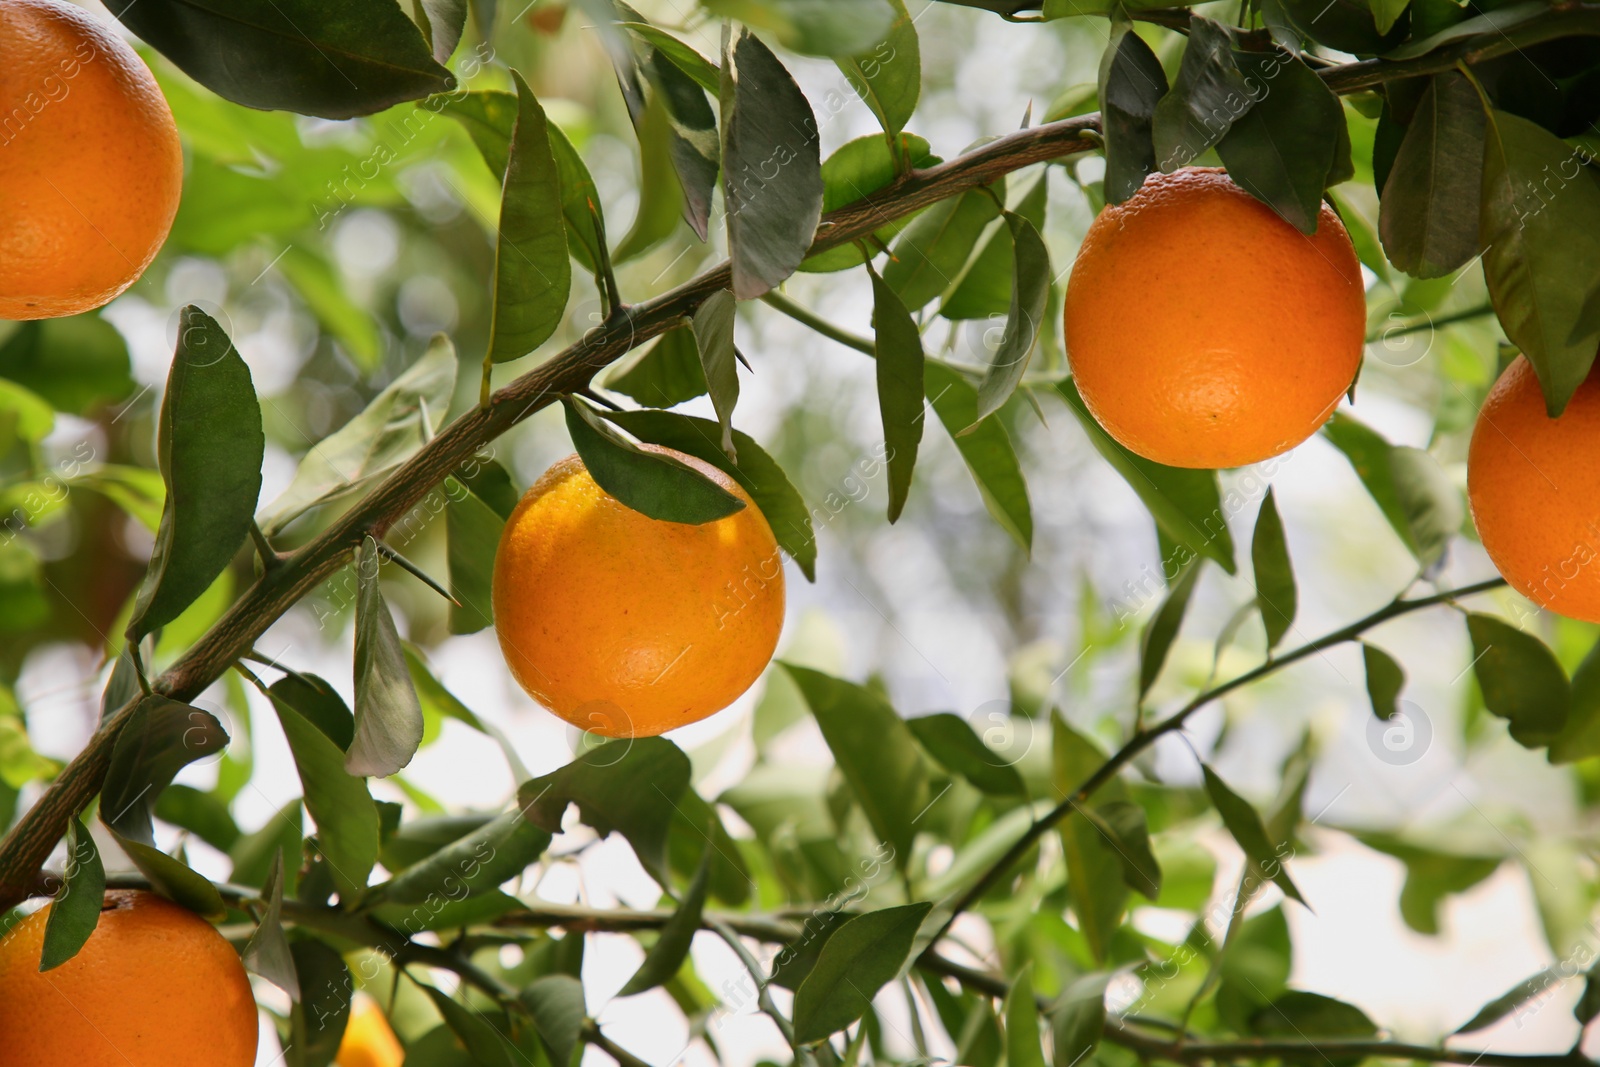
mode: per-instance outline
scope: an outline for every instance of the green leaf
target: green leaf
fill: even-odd
[[[755,881],[738,844],[729,833],[715,807],[691,787],[685,790],[677,802],[668,842],[669,872],[683,880],[691,880],[698,867],[700,857],[709,849],[711,855],[707,886],[709,896],[733,907],[742,907],[749,902]]]
[[[1378,233],[1385,253],[1396,267],[1420,279],[1446,276],[1470,260],[1479,250],[1479,220],[1486,118],[1475,90],[1464,75],[1451,71],[1432,76],[1400,143],[1381,189]]]
[[[1583,312],[1596,289],[1591,264],[1600,261],[1600,188],[1566,143],[1529,120],[1498,109],[1490,114],[1486,130],[1479,236],[1484,247],[1483,269],[1491,300],[1508,338],[1526,355],[1537,373],[1551,419],[1560,415],[1594,363],[1600,322]]]
[[[1348,415],[1336,412],[1323,429],[1331,442],[1344,453],[1387,520],[1409,550],[1426,569],[1434,566],[1442,557],[1450,539],[1459,531],[1466,515],[1459,490],[1432,457],[1420,449],[1391,445],[1374,431]]]
[[[1005,1058],[1007,1067],[1045,1067],[1037,1005],[1035,1001],[1032,979],[1032,965],[1028,963],[1014,979],[1004,1000],[1003,1013],[1005,1024]]]
[[[674,977],[688,958],[694,935],[700,930],[706,897],[712,849],[708,846],[694,877],[673,914],[661,928],[658,938],[648,951],[642,964],[616,995],[626,997],[653,989]]]
[[[1453,855],[1418,847],[1385,835],[1361,834],[1359,840],[1369,847],[1395,857],[1405,864],[1407,875],[1399,899],[1400,913],[1407,926],[1421,934],[1436,935],[1440,933],[1439,904],[1446,896],[1463,892],[1484,881],[1500,867],[1500,857]]]
[[[1365,1013],[1351,1004],[1316,993],[1294,990],[1285,993],[1252,1015],[1249,1028],[1256,1034],[1303,1039],[1372,1037],[1378,1034],[1377,1027]],[[1360,1063],[1365,1057],[1342,1057],[1335,1055],[1331,1063]]]
[[[648,737],[597,745],[557,771],[522,783],[518,796],[524,815],[535,825],[552,834],[560,832],[562,818],[569,804],[577,804],[581,820],[603,837],[615,830],[627,840],[645,868],[660,883],[665,884],[668,834],[673,820],[674,804],[689,786],[690,762],[678,747],[664,738]]]
[[[1386,31],[1379,31],[1378,26],[1381,17],[1367,0],[1275,0],[1269,7],[1276,9],[1276,17],[1268,21],[1282,26],[1281,34],[1293,38],[1296,45],[1303,37],[1341,51],[1362,55],[1384,54],[1386,58],[1394,58],[1393,47],[1406,37],[1410,19],[1401,18]],[[1396,0],[1377,0],[1380,6],[1394,4]]]
[[[1047,249],[1035,225],[1020,214],[1005,212],[1004,219],[1013,241],[1013,288],[1003,336],[978,387],[978,419],[985,419],[1005,404],[1021,381],[1043,325],[1050,292],[1052,272]]]
[[[891,257],[883,272],[883,278],[895,291],[909,310],[916,311],[957,285],[980,237],[1000,213],[995,199],[981,191],[969,191],[959,196],[947,198],[933,205],[917,216],[903,231],[893,245]],[[996,196],[1003,199],[1004,191],[998,180],[993,186]]]
[[[772,289],[795,271],[812,244],[821,212],[823,191],[817,121],[807,100],[787,70],[762,42],[742,26],[724,45],[721,88],[723,180],[733,292],[738,299],[753,299]]]
[[[293,286],[325,331],[338,340],[362,371],[370,373],[379,369],[383,358],[383,340],[372,314],[347,292],[342,279],[328,256],[312,249],[296,245],[288,248],[276,262],[276,267]]]
[[[435,59],[417,26],[390,0],[162,0],[110,0],[108,11],[198,82],[232,102],[261,110],[287,110],[334,120],[375,113],[397,103],[454,88],[454,77]]]
[[[937,362],[929,361],[924,366],[924,380],[927,397],[940,421],[951,435],[978,489],[987,511],[1025,552],[1030,551],[1033,529],[1031,507],[1025,477],[1006,428],[1000,419],[977,420],[977,390],[955,371]]]
[[[415,10],[418,23],[424,34],[435,60],[441,64],[447,63],[459,43],[465,28],[467,13],[467,0],[418,0]]]
[[[890,30],[894,16],[889,0],[705,0],[705,7],[726,17],[738,18],[752,27],[771,31],[785,48],[804,54],[826,57],[861,54],[879,44]]]
[[[228,852],[242,835],[228,810],[227,802],[216,793],[204,792],[185,785],[174,784],[165,789],[156,802],[154,812],[157,819],[180,827],[222,852]]]
[[[1084,804],[1077,804],[1074,812],[1057,826],[1064,854],[1069,892],[1077,924],[1095,961],[1105,961],[1109,955],[1111,938],[1120,926],[1128,895],[1122,861],[1106,835],[1086,817]],[[1051,782],[1059,796],[1076,793],[1105,761],[1105,754],[1090,740],[1072,728],[1057,712],[1052,714]],[[1125,800],[1126,789],[1119,780],[1102,787],[1102,795],[1112,802]]]
[[[284,675],[268,688],[268,695],[282,702],[295,710],[316,727],[343,752],[348,750],[354,736],[354,722],[353,715],[344,701],[328,682],[315,674]]]
[[[1304,234],[1316,233],[1324,188],[1333,183],[1329,175],[1348,171],[1348,145],[1343,108],[1337,96],[1309,66],[1287,53],[1275,49],[1269,53],[1234,52],[1239,73],[1262,94],[1255,104],[1234,118],[1226,134],[1216,144],[1217,151],[1233,180]]]
[[[816,542],[809,509],[777,462],[753,439],[735,429],[732,436],[739,462],[733,463],[717,443],[715,422],[668,412],[643,410],[627,412],[608,412],[605,417],[643,442],[670,448],[713,464],[738,482],[752,498],[767,521],[781,550],[792,558],[809,580],[815,581]]]
[[[128,349],[119,331],[96,314],[84,315],[22,323],[0,347],[0,375],[28,389],[61,411],[85,416],[98,406],[131,395],[136,387],[131,375]]]
[[[1093,445],[1142,500],[1161,533],[1193,555],[1213,559],[1230,575],[1236,572],[1233,541],[1226,523],[1215,471],[1167,467],[1134,454],[1107,435],[1090,414],[1072,379],[1065,379],[1056,388],[1080,422]]]
[[[1240,1031],[1247,1031],[1250,1017],[1260,1008],[1285,992],[1292,967],[1293,949],[1282,907],[1276,904],[1267,910],[1244,920],[1219,957],[1218,969],[1221,979],[1215,998],[1218,1014],[1226,1024]]]
[[[569,434],[590,475],[602,489],[626,506],[653,519],[697,525],[722,519],[743,509],[745,503],[698,469],[672,456],[631,443],[610,428],[587,404],[570,396],[563,397]]]
[[[39,971],[46,972],[72,959],[94,933],[102,909],[106,880],[103,864],[90,832],[77,817],[68,820],[65,843],[67,856],[64,883],[52,902],[43,938]]]
[[[400,465],[432,438],[443,423],[454,389],[457,370],[456,353],[449,340],[440,335],[430,344],[425,354],[372,399],[363,411],[318,444],[311,447],[300,462],[288,487],[258,515],[259,524],[269,536],[279,533],[296,518],[315,506],[359,493]]]
[[[1454,21],[1444,29],[1398,47],[1384,50],[1385,59],[1398,60],[1426,55],[1446,45],[1482,35],[1498,38],[1508,30],[1537,16],[1546,15],[1550,6],[1540,0],[1525,0],[1495,8],[1470,18]],[[1309,4],[1316,0],[1304,0]]]
[[[242,960],[247,968],[276,985],[287,994],[292,1002],[300,1001],[301,991],[291,948],[281,924],[281,913],[284,877],[282,854],[274,852],[262,894],[268,900],[257,927],[242,952]]]
[[[1468,613],[1467,622],[1474,653],[1473,667],[1487,711],[1507,721],[1512,738],[1525,747],[1540,747],[1557,739],[1566,723],[1571,703],[1571,685],[1551,650],[1539,639],[1495,617],[1479,613]]]
[[[1564,977],[1559,969],[1549,967],[1520,982],[1505,993],[1484,1005],[1473,1017],[1454,1031],[1452,1036],[1480,1031],[1509,1016],[1520,1007],[1544,992]]]
[[[547,974],[533,981],[519,993],[519,999],[528,1010],[536,1030],[547,1046],[555,1067],[570,1067],[575,1052],[579,1046],[583,1027],[587,1014],[582,983],[574,976],[563,974]]]
[[[410,762],[421,742],[424,726],[420,703],[411,679],[395,624],[381,593],[379,570],[381,561],[375,539],[369,535],[355,555],[356,585],[354,676],[354,735],[343,764],[351,775],[383,777],[396,773]]]
[[[1085,809],[1083,813],[1117,855],[1122,867],[1124,883],[1153,902],[1159,897],[1162,879],[1161,869],[1151,849],[1145,811],[1136,804],[1125,801],[1110,801],[1093,809]]]
[[[1175,82],[1152,110],[1152,131],[1156,164],[1167,174],[1187,164],[1223,139],[1235,121],[1248,111],[1255,98],[1237,64],[1231,30],[1201,15],[1191,15],[1187,42]]]
[[[886,0],[894,9],[894,19],[886,37],[875,43],[870,51],[837,60],[837,64],[857,93],[872,111],[888,135],[900,134],[911,117],[919,100],[921,84],[920,44],[914,23],[903,0]]]
[[[1098,81],[1105,160],[1103,188],[1106,203],[1120,204],[1134,194],[1148,175],[1158,169],[1153,135],[1153,118],[1157,105],[1169,89],[1165,72],[1154,53],[1127,21],[1115,20],[1099,69]]]
[[[132,643],[178,617],[227,567],[246,538],[259,493],[265,445],[259,406],[247,367],[222,328],[196,306],[183,308],[178,340],[159,420],[158,461],[167,492],[149,568],[125,634]]]
[[[504,525],[520,498],[503,466],[492,460],[474,460],[471,474],[463,469],[447,482],[445,507],[449,590],[459,605],[450,605],[449,628],[452,634],[474,633],[492,624],[492,585],[493,561]]]
[[[940,713],[905,719],[908,728],[932,758],[948,771],[961,776],[982,792],[997,796],[1026,796],[1026,790],[1021,777],[1013,764],[987,746],[964,718],[952,713]]]
[[[513,70],[518,106],[505,175],[496,249],[488,358],[494,364],[516,359],[537,350],[561,324],[570,291],[571,272],[564,218],[551,210],[551,205],[562,203],[562,189],[544,111],[519,73]]]
[[[1256,600],[1266,631],[1268,650],[1274,649],[1292,626],[1297,609],[1297,589],[1282,523],[1277,510],[1273,491],[1270,487],[1261,505],[1252,541],[1252,563],[1256,589]]]
[[[351,905],[366,891],[368,877],[379,854],[379,814],[364,780],[346,771],[346,754],[282,694],[268,690],[287,740],[303,787],[305,807],[316,824],[319,848],[328,862],[342,900]]]
[[[836,150],[822,163],[821,170],[824,186],[823,209],[826,213],[861,199],[894,183],[905,160],[913,167],[929,167],[941,161],[933,154],[926,140],[913,134],[902,133],[892,139],[881,135],[869,135],[849,141]],[[846,269],[865,262],[859,246],[852,241],[806,257],[798,269],[807,272],[828,272]],[[883,224],[874,231],[872,240],[886,244],[912,220],[910,215]]]
[[[678,327],[666,332],[652,345],[638,349],[627,358],[615,365],[604,381],[606,390],[623,393],[646,407],[670,408],[706,393],[708,388],[693,330],[687,327]]]
[[[1568,718],[1559,735],[1550,742],[1548,757],[1553,764],[1569,763],[1600,754],[1600,642],[1597,642],[1574,671],[1571,680],[1571,698]]]
[[[354,986],[352,976],[338,952],[323,941],[306,938],[291,943],[291,952],[302,995],[299,1002],[290,1006],[289,1039],[285,1044],[285,1060],[289,1067],[326,1067],[333,1063],[346,1028]]]
[[[927,804],[926,770],[920,759],[913,733],[891,705],[878,692],[791,663],[781,663],[800,689],[839,768],[876,835],[894,849],[896,862],[903,867],[909,862],[917,820]]]
[[[229,881],[235,884],[260,887],[264,885],[274,857],[283,856],[286,888],[293,892],[302,851],[302,799],[296,796],[267,819],[260,829],[241,837],[230,851],[233,866]]]
[[[544,853],[551,841],[550,833],[528,821],[520,809],[513,809],[446,845],[420,861],[400,871],[379,890],[383,901],[401,904],[420,904],[439,896],[458,901],[489,892],[520,874]]]
[[[1012,236],[1012,226],[996,226],[954,290],[940,305],[939,314],[950,319],[972,319],[1006,315],[1013,304],[1016,272],[1016,244]],[[1038,177],[1019,202],[1015,214],[1029,221],[1038,232],[1043,232],[1047,207],[1048,177],[1047,172]]]
[[[893,289],[868,265],[873,296],[877,395],[889,474],[888,522],[893,523],[900,517],[910,491],[918,449],[924,428],[925,359],[918,327]]]
[[[822,1040],[862,1018],[878,990],[901,973],[908,962],[916,933],[932,905],[924,902],[892,907],[858,915],[841,925],[825,942],[813,968],[795,993],[793,1021],[796,1042],[809,1044]]]
[[[1100,1041],[1106,1021],[1105,996],[1106,988],[1113,975],[1106,972],[1095,972],[1075,978],[1049,1010],[1053,1041],[1052,1067],[1074,1067],[1091,1054]]]
[[[1236,793],[1207,765],[1202,765],[1206,790],[1230,834],[1251,861],[1290,898],[1304,905],[1305,901],[1286,870],[1276,846],[1269,838],[1260,816],[1250,804]]]
[[[1361,642],[1366,681],[1366,687],[1373,713],[1380,719],[1388,720],[1397,712],[1398,698],[1405,685],[1405,674],[1399,663],[1382,650],[1365,642]]]
[[[706,92],[714,94],[720,91],[720,73],[717,66],[689,45],[668,33],[648,23],[624,21],[618,24],[665,56]]]
[[[1142,701],[1156,680],[1178,635],[1201,568],[1198,559],[1182,569],[1171,585],[1163,601],[1142,632],[1140,647],[1139,697]]]
[[[770,983],[795,992],[812,971],[826,942],[851,916],[841,912],[823,910],[807,915],[799,935],[778,952],[773,961]]]
[[[737,455],[733,439],[732,415],[739,396],[739,385],[734,334],[734,318],[736,302],[732,293],[727,290],[717,290],[704,300],[692,316],[692,329],[703,374],[720,426],[722,451],[736,462]]]
[[[434,987],[425,983],[418,983],[418,987],[425,993],[448,1027],[468,1053],[473,1063],[486,1067],[514,1067],[516,1062],[502,1028],[490,1022],[487,1013],[470,1008]]]

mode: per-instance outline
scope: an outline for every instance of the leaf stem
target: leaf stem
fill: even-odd
[[[776,290],[771,290],[759,298],[766,304],[835,342],[871,357],[876,358],[875,343],[871,340],[842,329]]]

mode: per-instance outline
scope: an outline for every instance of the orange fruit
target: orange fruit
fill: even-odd
[[[0,204],[0,318],[18,320],[67,316],[102,306],[135,282],[158,253],[171,227],[181,193],[183,160],[177,128],[166,102],[147,66],[121,38],[80,8],[58,0],[5,0],[0,10]]]
[[[1470,442],[1467,466],[1469,503],[1479,536],[1492,562],[1514,590],[1551,611],[1584,621],[1600,623],[1600,361],[1581,384],[1560,418],[1550,419],[1535,372],[1525,357],[1518,356],[1495,383],[1480,411]]]
[[[138,891],[107,891],[97,928],[76,956],[48,972],[38,971],[50,904],[25,918],[0,939],[0,1067],[38,1067],[69,1064],[73,1067],[252,1067],[259,1039],[257,1010],[243,965],[232,946],[206,920],[154,894]]]
[[[405,1054],[381,1007],[367,995],[357,995],[353,1001],[345,1030],[335,1060],[336,1067],[400,1067],[404,1060]]]
[[[1078,252],[1064,297],[1064,335],[1070,366],[1086,406],[1110,435],[1138,455],[1173,467],[1216,468],[1246,465],[1281,454],[1309,437],[1330,415],[1355,377],[1364,347],[1366,311],[1361,267],[1348,234],[1329,205],[1322,205],[1316,235],[1307,237],[1214,168],[1185,168],[1171,174],[1153,173],[1133,196],[1120,205],[1108,205],[1091,224]]]
[[[576,453],[556,463],[528,490],[507,522],[498,548],[493,575],[493,613],[500,644],[513,676],[532,697],[569,722],[593,733],[614,737],[651,736],[699,720],[729,705],[757,679],[773,655],[785,611],[781,555],[766,519],[738,483],[706,462],[671,450],[646,446],[691,466],[745,502],[743,510],[709,524],[689,525],[652,519],[621,504],[597,485]]]

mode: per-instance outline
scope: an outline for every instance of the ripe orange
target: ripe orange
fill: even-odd
[[[367,995],[357,995],[353,1000],[349,1017],[335,1060],[335,1067],[400,1067],[404,1060],[405,1054],[381,1007]]]
[[[0,10],[0,205],[0,318],[19,320],[68,316],[104,305],[139,279],[166,240],[180,199],[183,162],[178,134],[171,112],[148,68],[126,43],[85,11],[61,0],[5,0]]]
[[[1132,198],[1104,209],[1090,226],[1075,261],[1065,295],[1065,342],[1072,371],[1086,405],[1111,436],[1140,456],[1171,466],[1203,468],[1237,467],[1281,454],[1307,438],[1328,418],[1355,376],[1365,343],[1365,299],[1359,260],[1338,216],[1324,203],[1315,236],[1307,237],[1232,182],[1220,168],[1186,168],[1171,174],[1152,174]]]
[[[258,1017],[248,978],[237,953],[207,921],[160,897],[140,891],[107,891],[97,928],[75,958],[45,973],[38,970],[50,904],[19,922],[0,943],[0,1067],[38,1067],[69,1064],[73,1067],[252,1067],[258,1044]]]
[[[1600,500],[1600,361],[1557,420],[1549,418],[1535,372],[1525,357],[1518,356],[1496,382],[1481,408],[1470,443],[1467,468],[1469,502],[1480,539],[1492,561],[1514,590],[1553,612],[1589,622],[1600,622],[1600,525],[1596,502]]]
[[[703,461],[666,449],[653,449],[680,459],[746,502],[744,510],[702,526],[654,520],[625,506],[598,487],[576,453],[554,464],[522,498],[503,530],[493,574],[493,611],[498,638],[512,674],[529,694],[571,724],[610,737],[650,736],[697,721],[729,705],[756,680],[773,655],[784,616],[784,584],[781,556],[765,517],[735,480]]]

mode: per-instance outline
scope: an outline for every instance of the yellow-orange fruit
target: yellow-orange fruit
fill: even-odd
[[[1171,174],[1152,174],[1130,199],[1105,208],[1091,224],[1074,263],[1064,299],[1064,335],[1071,369],[1086,406],[1112,437],[1140,456],[1175,467],[1220,468],[1254,463],[1281,454],[1307,438],[1329,417],[1355,376],[1364,348],[1365,300],[1360,264],[1348,235],[1332,208],[1322,205],[1316,234],[1307,237],[1214,168],[1186,168]]]
[[[121,38],[79,7],[57,0],[7,0],[0,4],[0,226],[0,318],[18,320],[67,316],[102,306],[134,283],[158,253],[171,227],[181,194],[183,162],[178,132],[168,106],[147,66]]]
[[[623,505],[598,486],[575,453],[552,466],[525,495],[504,527],[493,574],[493,613],[500,644],[514,678],[539,702],[575,726],[610,737],[650,736],[697,721],[729,705],[751,685],[770,661],[782,626],[785,597],[781,555],[766,519],[739,483],[705,462],[667,449],[655,449],[688,464],[745,502],[743,510],[711,523],[691,525],[655,520]]]
[[[369,997],[358,994],[354,999],[343,1036],[335,1058],[335,1067],[400,1067],[405,1057],[404,1051],[380,1006]]]
[[[1536,374],[1526,358],[1519,355],[1498,379],[1481,408],[1470,443],[1468,461],[1468,496],[1477,532],[1494,565],[1516,591],[1551,611],[1584,621],[1600,623],[1600,376],[1600,363],[1582,383],[1559,418],[1549,418]]]
[[[39,971],[44,932],[52,904],[26,917],[0,940],[0,1067],[252,1067],[258,1041],[258,1015],[247,975],[237,953],[208,921],[150,892],[109,891],[94,933],[74,958],[48,972]]]

